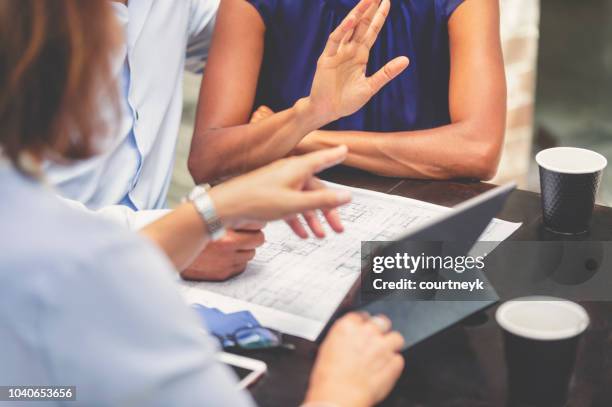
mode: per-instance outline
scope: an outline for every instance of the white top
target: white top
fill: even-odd
[[[607,165],[607,159],[599,153],[586,149],[570,147],[557,147],[544,150],[540,152],[536,155],[536,161],[541,167],[554,172],[569,174],[585,174],[594,173],[603,170]]]
[[[526,297],[506,302],[499,307],[496,313],[496,320],[502,328],[511,333],[526,338],[538,340],[558,340],[572,338],[583,332],[589,326],[589,316],[583,307],[573,302],[551,297]]]

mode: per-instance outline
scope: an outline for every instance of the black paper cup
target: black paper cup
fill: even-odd
[[[496,320],[503,329],[508,376],[508,406],[535,407],[560,407],[566,405],[570,383],[574,368],[579,340],[589,323],[588,314],[582,306],[570,301],[548,297],[524,297],[504,303],[496,311]]]
[[[600,154],[586,149],[568,147],[559,147],[544,150],[537,154],[536,160],[539,165],[543,214],[543,221],[546,228],[553,232],[567,234],[579,234],[588,231],[596,197],[603,171],[607,164],[607,159]]]

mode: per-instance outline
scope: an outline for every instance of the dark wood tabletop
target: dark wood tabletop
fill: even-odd
[[[501,331],[494,319],[496,305],[420,343],[406,352],[406,368],[395,388],[383,405],[390,406],[442,406],[455,407],[504,406],[506,402],[506,372]],[[571,385],[569,405],[582,407],[593,406],[612,406],[612,303],[606,302],[583,303],[591,318],[591,325],[581,341],[574,378]],[[295,351],[261,351],[248,356],[265,361],[268,366],[268,374],[250,389],[259,406],[299,406],[304,397],[318,344],[289,336],[288,341],[296,345]],[[327,180],[351,186],[370,189],[451,207],[494,187],[490,184],[474,182],[447,182],[404,180],[380,177],[347,168],[339,168],[322,175]],[[540,198],[538,194],[520,190],[515,190],[498,218],[515,222],[522,222],[522,226],[509,239],[522,241],[545,241],[563,239],[542,229]],[[597,206],[594,212],[591,231],[579,239],[606,241],[612,240],[612,208]]]

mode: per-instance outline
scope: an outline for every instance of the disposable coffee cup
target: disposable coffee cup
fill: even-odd
[[[496,320],[503,329],[508,376],[508,406],[562,407],[567,403],[570,381],[574,370],[579,340],[589,324],[588,314],[582,306],[570,301],[549,297],[524,297],[504,303],[496,311]]]
[[[544,226],[552,232],[567,234],[580,234],[588,231],[597,193],[607,161],[601,154],[586,149],[569,147],[557,147],[544,150],[537,154],[536,159],[539,166]]]

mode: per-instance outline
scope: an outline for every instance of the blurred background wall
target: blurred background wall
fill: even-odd
[[[499,172],[493,183],[516,180],[523,189],[539,191],[537,168],[533,161],[534,154],[542,148],[560,145],[591,148],[605,155],[612,164],[612,0],[500,0],[501,12],[501,32],[508,85],[508,114],[506,140]],[[184,85],[184,110],[173,181],[169,196],[169,205],[174,207],[193,185],[185,164],[192,133],[200,81],[200,77],[186,73]],[[612,168],[608,167],[599,201],[612,206]]]
[[[508,103],[506,133],[506,138],[497,177],[491,182],[498,183],[514,180],[523,188],[527,188],[531,149],[534,131],[534,119],[535,93],[539,33],[540,5],[537,0],[500,0],[501,20],[500,28],[506,73],[508,96]]]
[[[556,145],[591,148],[607,157],[609,165],[604,176],[599,201],[612,206],[612,0],[542,0],[541,7],[540,37],[535,110],[535,137],[533,151]],[[532,164],[528,184],[530,189],[539,190],[537,170]]]
[[[172,182],[169,190],[168,199],[168,203],[169,207],[175,207],[186,194],[195,186],[187,168],[187,161],[195,119],[201,76],[186,72],[183,86],[184,92],[184,101],[182,121],[180,131],[177,147],[177,151]]]

